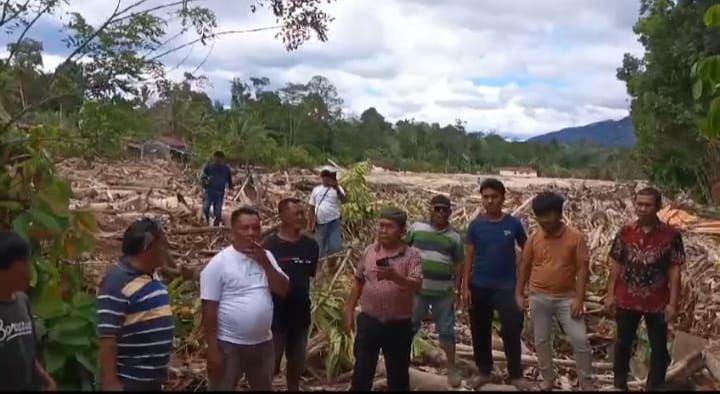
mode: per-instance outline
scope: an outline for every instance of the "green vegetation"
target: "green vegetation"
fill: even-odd
[[[662,0],[642,0],[641,5],[641,15],[634,29],[645,49],[644,56],[640,59],[626,53],[622,66],[618,71],[618,78],[625,82],[632,101],[631,112],[638,140],[636,151],[639,163],[652,181],[669,189],[693,191],[699,197],[709,200],[712,185],[720,180],[720,148],[717,143],[719,110],[720,102],[717,97],[720,76],[717,59],[720,52],[720,29],[707,29],[717,22],[718,8],[709,11],[710,6],[720,4],[719,0],[678,1]],[[692,73],[699,78],[694,81]]]

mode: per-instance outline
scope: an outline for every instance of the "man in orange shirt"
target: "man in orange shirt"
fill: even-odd
[[[581,390],[592,390],[591,371],[591,351],[583,318],[585,289],[588,278],[589,254],[583,234],[562,222],[563,197],[550,192],[543,192],[536,196],[532,203],[534,214],[541,229],[532,234],[523,251],[516,293],[516,299],[519,306],[525,310],[525,287],[529,280],[529,305],[532,318],[536,351],[543,380],[541,390],[546,391],[553,389],[556,376],[552,363],[552,338],[553,318],[557,319],[568,337],[574,349],[577,373]]]

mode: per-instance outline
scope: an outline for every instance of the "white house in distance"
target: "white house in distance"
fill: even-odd
[[[538,171],[530,167],[502,167],[498,169],[498,171],[500,176],[513,177],[529,177],[533,178],[538,177]]]

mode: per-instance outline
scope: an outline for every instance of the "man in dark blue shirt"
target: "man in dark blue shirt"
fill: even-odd
[[[523,248],[527,237],[521,222],[516,218],[506,214],[502,211],[505,195],[505,186],[498,179],[486,179],[481,184],[480,191],[485,212],[471,222],[467,230],[465,260],[461,290],[461,300],[464,305],[469,305],[471,329],[475,361],[480,373],[474,384],[479,386],[490,381],[493,368],[492,347],[492,323],[494,311],[499,312],[501,331],[507,362],[508,374],[512,384],[521,389],[527,388],[527,384],[523,379],[521,362],[521,335],[523,323],[523,313],[514,301],[517,266],[516,245]]]
[[[203,213],[207,224],[209,225],[210,211],[212,205],[215,226],[219,226],[222,221],[222,210],[224,199],[226,184],[229,190],[233,188],[231,171],[230,167],[224,163],[224,153],[221,151],[216,151],[213,156],[214,161],[206,165],[203,170],[202,181],[205,192],[203,204]]]

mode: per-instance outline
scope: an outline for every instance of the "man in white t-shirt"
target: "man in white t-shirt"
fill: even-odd
[[[315,237],[319,247],[320,257],[339,252],[342,248],[342,222],[341,217],[342,205],[346,200],[346,196],[343,188],[339,186],[336,174],[336,170],[332,167],[327,166],[322,169],[321,174],[322,184],[314,188],[309,199],[310,210],[309,215],[309,230],[315,232]]]
[[[233,212],[231,218],[232,244],[215,255],[202,271],[200,277],[200,290],[202,302],[202,317],[207,345],[207,365],[210,391],[233,391],[241,377],[245,375],[252,391],[271,391],[274,369],[274,352],[271,328],[273,313],[272,293],[285,298],[289,289],[289,281],[272,255],[259,244],[261,237],[261,224],[258,211],[252,208],[244,207]]]

